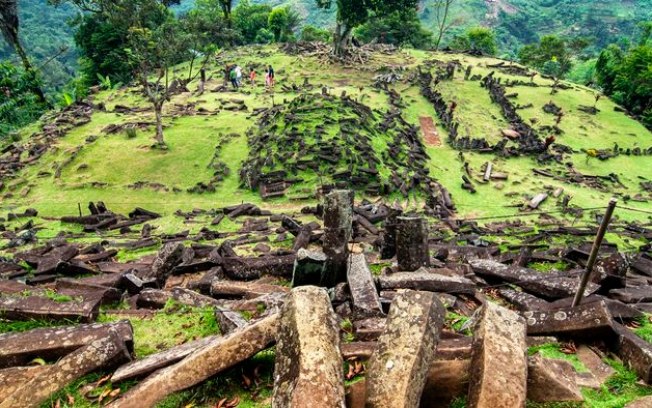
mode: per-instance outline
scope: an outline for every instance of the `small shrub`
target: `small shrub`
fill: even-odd
[[[125,131],[127,139],[135,139],[137,136],[137,132],[136,128],[132,127],[128,127]]]

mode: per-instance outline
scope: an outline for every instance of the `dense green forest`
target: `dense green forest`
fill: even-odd
[[[569,0],[456,0],[451,3],[451,27],[444,39],[446,44],[469,27],[481,25],[493,28],[496,33],[500,55],[515,57],[521,46],[538,41],[543,35],[550,34],[589,38],[591,43],[584,52],[595,55],[601,49],[612,43],[626,44],[636,32],[638,23],[652,19],[652,0],[635,0],[627,1],[605,0],[579,1]],[[78,13],[73,6],[65,4],[57,8],[48,5],[46,0],[19,0],[19,8],[22,29],[21,35],[30,55],[37,61],[45,61],[55,57],[43,68],[48,86],[59,89],[72,77],[77,67],[77,54],[73,38],[74,30],[69,23]],[[251,0],[252,4],[266,4],[272,7],[288,5],[299,14],[305,24],[326,28],[333,27],[335,20],[334,10],[320,9],[314,0]],[[418,14],[425,29],[436,31],[436,0],[420,0],[418,8]],[[180,15],[189,12],[194,6],[195,0],[185,0],[171,8]],[[9,47],[0,39],[0,60],[9,57],[11,53]]]
[[[29,55],[41,69],[47,86],[53,89],[60,89],[74,76],[78,66],[78,55],[73,37],[75,29],[68,24],[78,13],[74,7],[66,4],[56,8],[48,5],[46,0],[19,0],[20,38]],[[10,46],[0,37],[0,59],[14,59],[15,57]]]

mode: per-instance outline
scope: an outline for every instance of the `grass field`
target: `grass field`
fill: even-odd
[[[405,104],[404,115],[411,124],[419,125],[419,117],[433,117],[438,124],[434,109],[420,94],[417,84],[408,80],[425,60],[459,60],[463,66],[473,65],[473,74],[485,75],[492,71],[487,65],[498,60],[407,50],[388,56],[379,54],[362,70],[322,64],[314,58],[289,56],[272,48],[242,48],[226,54],[221,62],[236,62],[244,66],[256,66],[260,72],[266,64],[273,64],[278,75],[275,93],[266,92],[261,83],[255,88],[246,85],[240,92],[209,92],[222,84],[220,66],[210,66],[207,92],[200,96],[188,93],[174,96],[166,108],[165,137],[169,151],[152,150],[153,128],[139,130],[133,139],[122,133],[107,135],[102,130],[109,125],[153,121],[152,111],[123,114],[113,112],[114,106],[148,107],[134,88],[100,92],[93,97],[93,103],[105,103],[108,112],[93,112],[91,122],[67,132],[46,155],[7,184],[0,207],[0,213],[34,207],[44,216],[54,217],[76,213],[78,203],[102,200],[114,211],[126,212],[138,206],[161,212],[166,216],[157,222],[164,230],[177,228],[179,223],[170,217],[176,209],[215,208],[245,202],[261,203],[259,193],[240,188],[239,172],[241,164],[248,156],[247,130],[258,125],[251,110],[290,101],[298,92],[284,92],[280,85],[303,84],[307,78],[318,93],[324,84],[334,96],[344,92],[381,113],[389,108],[387,95],[372,87],[376,69],[405,66],[404,79],[390,86],[400,93]],[[561,187],[573,197],[571,203],[583,208],[604,206],[612,195],[631,197],[641,193],[640,180],[652,178],[652,167],[647,156],[621,156],[605,161],[587,157],[581,149],[607,149],[617,143],[622,147],[650,147],[652,143],[651,133],[626,115],[614,111],[614,104],[604,97],[598,102],[599,114],[592,116],[577,110],[580,105],[594,106],[594,91],[576,86],[551,95],[549,87],[516,86],[508,91],[519,93],[515,103],[534,106],[519,112],[524,119],[536,121],[535,128],[553,123],[554,117],[544,112],[541,107],[551,100],[565,111],[560,127],[564,132],[557,140],[575,150],[568,158],[581,173],[602,176],[616,173],[624,186],[612,186],[604,191],[533,175],[532,168],[564,171],[564,164],[540,164],[530,157],[504,158],[470,152],[463,153],[474,176],[477,193],[471,194],[461,188],[464,171],[458,152],[446,143],[447,133],[438,125],[442,146],[427,146],[430,173],[451,192],[461,218],[524,215],[514,208],[542,190]],[[437,85],[447,101],[459,104],[455,115],[461,123],[460,134],[486,138],[493,144],[501,139],[501,130],[509,127],[496,104],[491,103],[487,92],[478,81],[465,81],[461,72],[454,80]],[[213,172],[209,165],[221,140],[223,145],[218,157],[231,170],[215,193],[193,194],[185,191],[200,182],[209,182]],[[491,160],[496,170],[510,175],[506,182],[481,184],[482,165]],[[277,199],[264,203],[266,207],[287,210],[297,209],[312,202]],[[217,114],[184,116],[174,112],[187,103]],[[617,216],[624,220],[648,220],[648,214],[619,209]],[[243,100],[250,110],[238,112],[223,110],[229,99]],[[317,177],[307,177],[305,183],[293,187],[292,191],[314,191],[318,184]],[[53,177],[54,169],[78,149],[78,155],[63,167],[60,178]],[[403,199],[406,206],[418,208],[422,197]],[[652,208],[647,203],[628,202],[626,206],[644,210]],[[30,126],[20,134],[26,141],[39,126]],[[555,200],[549,199],[540,209],[556,210]],[[181,76],[186,76],[187,66],[181,65],[175,71]],[[504,79],[530,80],[497,72]],[[535,82],[550,86],[551,81],[536,77]],[[98,136],[97,141],[86,143],[88,136]],[[137,189],[131,186],[141,181],[145,186]],[[193,92],[198,85],[192,82],[188,87]],[[318,113],[310,121],[320,121]]]

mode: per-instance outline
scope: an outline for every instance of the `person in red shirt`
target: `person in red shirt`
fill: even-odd
[[[255,87],[256,83],[256,72],[254,68],[252,68],[251,67],[249,76],[250,82],[252,87]]]

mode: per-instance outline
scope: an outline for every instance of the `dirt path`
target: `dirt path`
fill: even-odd
[[[432,117],[420,117],[420,122],[421,128],[426,145],[433,146],[441,146],[441,139],[434,123]]]

